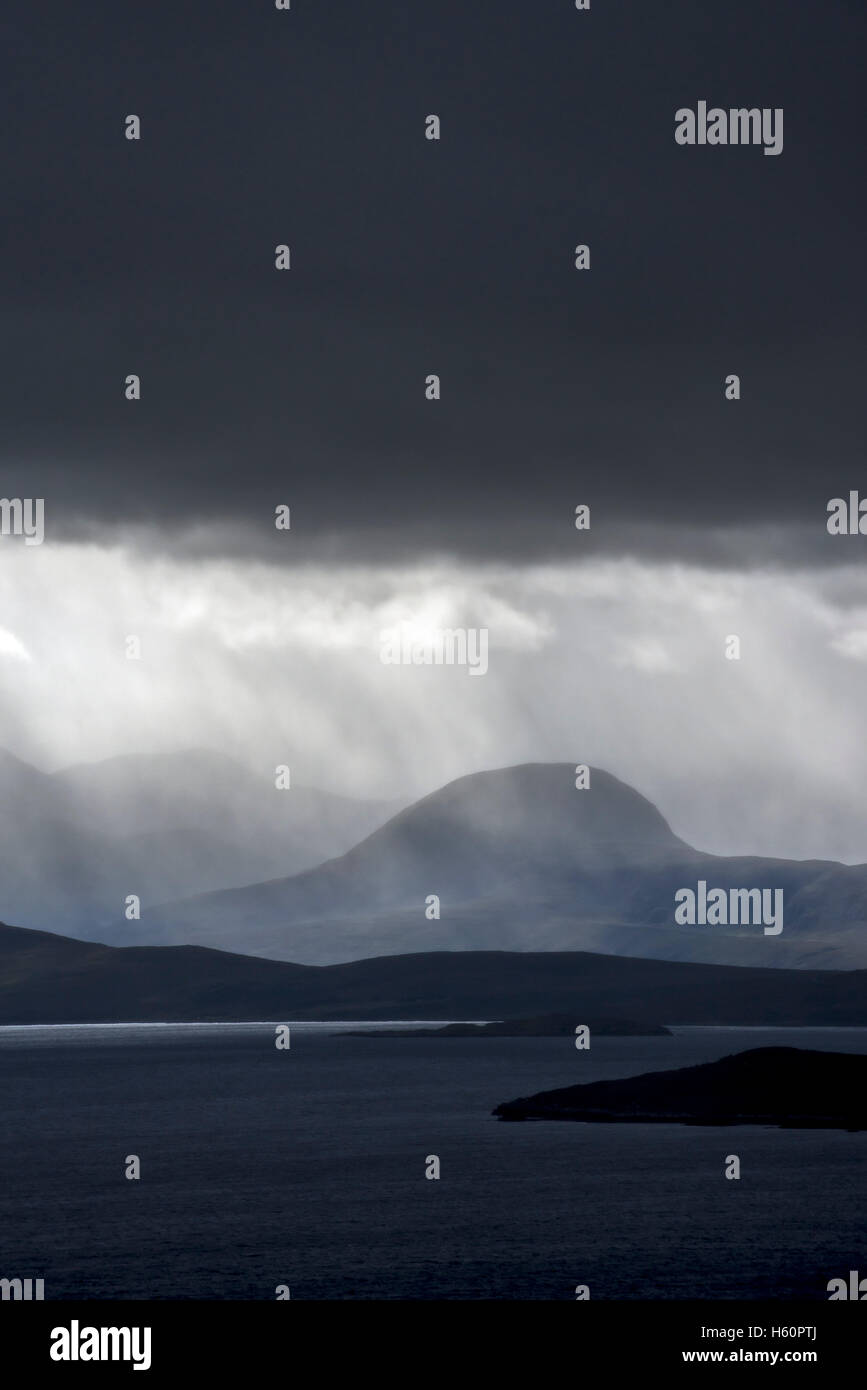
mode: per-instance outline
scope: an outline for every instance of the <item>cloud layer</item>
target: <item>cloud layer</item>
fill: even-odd
[[[599,764],[652,797],[682,836],[709,850],[867,861],[867,837],[862,814],[866,765],[862,715],[867,687],[867,573],[845,564],[830,571],[710,569],[673,563],[599,560],[523,567],[450,561],[406,567],[279,567],[235,559],[144,558],[140,549],[48,545],[28,550],[5,543],[0,571],[3,742],[15,753],[46,768],[85,759],[198,745],[225,749],[259,771],[288,762],[295,780],[363,796],[419,795],[464,772],[525,761],[563,760]],[[483,679],[469,679],[466,666],[385,666],[380,659],[381,633],[407,623],[419,638],[446,628],[488,629],[489,669]],[[725,658],[727,638],[740,638],[740,660]],[[130,636],[141,642],[141,659],[126,657]]]

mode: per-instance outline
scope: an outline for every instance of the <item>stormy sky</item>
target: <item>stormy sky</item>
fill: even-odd
[[[864,204],[860,78],[867,42],[865,6],[852,0],[742,0],[699,7],[693,0],[596,0],[581,14],[569,0],[403,3],[296,0],[282,13],[266,0],[31,5],[9,0],[4,21],[0,494],[46,499],[46,543],[0,537],[0,743],[41,766],[194,743],[225,747],[256,766],[291,759],[304,780],[365,795],[418,794],[461,772],[537,757],[600,762],[655,799],[680,833],[706,848],[867,860],[862,726],[867,666],[866,538],[827,535],[827,500],[867,486],[864,467]],[[394,622],[489,629],[489,675],[381,666],[378,632]],[[784,149],[678,147],[676,109],[709,105],[784,109]],[[125,660],[127,634],[142,634],[142,661]],[[744,639],[740,663],[722,656],[729,633]],[[588,533],[571,524],[576,503],[592,507]],[[575,271],[575,244],[591,246],[591,270]],[[142,400],[124,399],[127,374],[141,375]],[[275,246],[291,246],[292,270],[275,270]],[[291,531],[275,531],[276,505],[291,506]],[[141,117],[141,141],[123,138],[128,114]],[[424,398],[428,373],[441,376],[441,400]],[[725,400],[728,374],[741,376],[741,400]],[[441,117],[441,140],[423,138],[430,113]]]

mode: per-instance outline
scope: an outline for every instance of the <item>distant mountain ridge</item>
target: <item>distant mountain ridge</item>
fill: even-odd
[[[167,898],[259,880],[275,873],[294,872],[348,848],[394,813],[395,803],[358,800],[301,786],[277,791],[270,768],[258,777],[223,753],[197,749],[155,756],[128,755],[45,774],[0,748],[0,911],[32,927],[93,935],[123,934],[125,896],[136,893],[146,907]]]
[[[462,776],[401,810],[380,802],[361,802],[302,787],[278,792],[270,776],[257,777],[222,754],[193,750],[157,758],[123,757],[46,775],[0,752],[0,803],[13,806],[0,832],[0,913],[31,926],[118,944],[198,944],[244,954],[318,965],[423,950],[582,950],[635,957],[798,968],[854,968],[867,965],[867,865],[709,855],[679,838],[650,800],[601,769],[591,768],[589,789],[577,790],[572,765],[532,763]],[[770,939],[757,927],[688,927],[674,923],[675,893],[703,879],[710,887],[783,889],[784,931]],[[141,900],[141,920],[126,920],[123,904],[132,892]]]
[[[317,967],[230,954],[197,947],[113,947],[0,924],[0,1025],[86,1022],[376,1020],[504,1019],[567,1011],[577,1023],[603,1015],[649,1023],[728,1025],[867,1026],[867,972],[758,969],[624,958],[576,952],[528,953],[490,952],[419,953]]]
[[[190,942],[316,964],[422,949],[587,949],[635,956],[781,966],[855,967],[867,963],[867,866],[709,855],[680,840],[650,801],[602,769],[591,769],[590,789],[576,790],[573,767],[563,764],[530,764],[462,777],[406,808],[344,855],[297,875],[165,905],[143,918],[135,939],[152,942]],[[701,879],[713,886],[783,888],[785,904],[784,932],[771,940],[758,927],[700,928],[674,924],[675,893]],[[425,914],[430,895],[439,897],[440,918]]]

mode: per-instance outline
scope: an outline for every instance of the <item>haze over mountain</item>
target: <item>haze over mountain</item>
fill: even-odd
[[[392,813],[395,803],[356,800],[306,787],[276,790],[273,769],[264,769],[261,778],[222,753],[197,749],[155,757],[122,756],[46,774],[0,749],[0,888],[4,915],[28,926],[96,936],[122,930],[126,895],[137,894],[144,905],[213,888],[223,888],[310,866],[349,847]]]
[[[773,965],[845,967],[867,964],[867,866],[846,866],[826,861],[793,861],[707,855],[676,836],[651,801],[600,769],[592,769],[590,789],[576,790],[574,768],[567,764],[530,764],[462,777],[402,811],[346,854],[305,872],[243,888],[204,895],[147,912],[124,939],[151,942],[189,942],[275,958],[320,964],[380,954],[427,950],[590,950],[648,957]],[[695,927],[674,925],[675,892],[704,878],[710,887],[783,889],[785,926],[781,935],[765,936],[761,926]],[[430,895],[440,897],[440,920],[425,914]]]

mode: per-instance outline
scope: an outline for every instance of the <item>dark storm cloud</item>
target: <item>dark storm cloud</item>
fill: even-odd
[[[267,3],[10,5],[4,102],[5,168],[0,274],[6,322],[0,367],[3,495],[44,497],[57,534],[77,534],[91,525],[235,525],[237,544],[279,544],[267,520],[278,502],[293,506],[293,551],[400,556],[413,548],[520,557],[574,552],[570,517],[577,501],[593,505],[593,546],[712,552],[719,527],[757,536],[786,525],[798,561],[840,557],[823,535],[826,500],[862,483],[860,398],[863,394],[863,204],[857,75],[866,40],[863,11],[835,2],[737,0],[698,12],[693,0],[595,2],[587,15],[559,3],[306,3],[279,14]],[[699,102],[785,109],[785,151],[775,159],[754,148],[686,149],[674,144],[674,111]],[[281,241],[292,246],[293,270],[279,275],[272,254]],[[122,399],[126,373],[142,375],[142,402]],[[572,269],[575,243],[591,244],[591,272]],[[424,116],[442,116],[442,142],[423,140]],[[743,400],[723,400],[727,373],[741,374]],[[425,402],[424,377],[441,374],[443,400]],[[127,113],[142,117],[141,143],[122,138]]]

